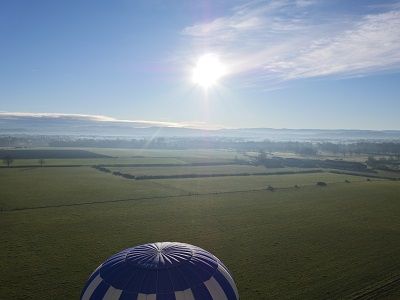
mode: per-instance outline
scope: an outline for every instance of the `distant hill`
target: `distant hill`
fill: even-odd
[[[335,130],[315,129],[284,129],[262,128],[219,129],[211,130],[194,128],[159,122],[133,121],[118,120],[101,116],[56,114],[26,114],[0,113],[0,135],[16,135],[20,134],[33,135],[67,135],[109,137],[111,136],[120,137],[143,138],[158,136],[159,137],[207,137],[236,138],[248,140],[263,140],[265,139],[276,140],[320,141],[325,140],[340,141],[365,140],[400,140],[400,130],[385,130],[381,131],[365,130],[349,130],[339,129]]]

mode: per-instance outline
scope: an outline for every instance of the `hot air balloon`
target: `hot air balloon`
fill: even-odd
[[[137,300],[141,299],[152,300],[235,300],[239,299],[237,288],[229,271],[219,259],[204,249],[189,244],[176,242],[157,242],[126,249],[110,257],[95,270],[88,280],[81,294],[81,300],[98,300],[102,299],[113,300]]]

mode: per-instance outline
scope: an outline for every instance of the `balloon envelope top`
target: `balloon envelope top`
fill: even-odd
[[[236,286],[231,275],[228,270],[218,258],[201,248],[189,244],[174,242],[161,242],[142,245],[126,249],[110,257],[94,271],[88,280],[81,294],[81,300],[98,300],[103,299],[114,300],[134,300],[138,299],[167,300],[235,300],[239,298]]]

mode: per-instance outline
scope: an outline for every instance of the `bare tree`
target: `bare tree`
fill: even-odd
[[[39,161],[38,161],[41,167],[43,167],[44,163],[45,165],[45,160],[43,159],[39,159]]]
[[[14,161],[12,157],[11,156],[7,156],[3,158],[3,163],[7,165],[7,167],[11,167],[10,166],[13,162]]]

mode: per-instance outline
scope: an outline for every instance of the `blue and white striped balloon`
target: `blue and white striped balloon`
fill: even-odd
[[[235,300],[239,299],[236,286],[229,272],[220,260],[210,253],[198,247],[184,243],[170,242],[162,242],[142,245],[124,250],[112,256],[99,266],[90,277],[82,292],[81,300],[98,300],[102,299],[113,300],[192,300]]]

